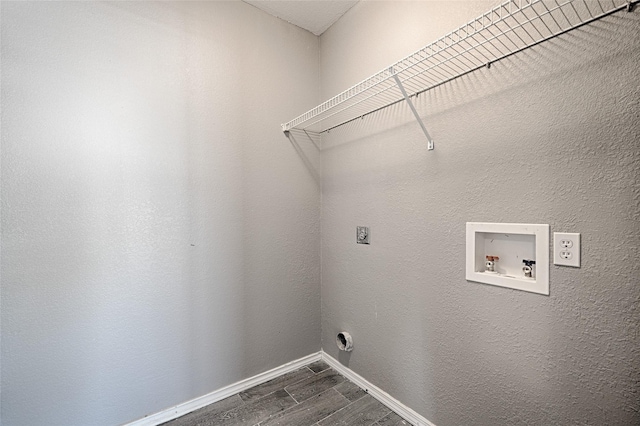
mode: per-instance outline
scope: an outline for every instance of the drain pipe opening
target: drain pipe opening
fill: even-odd
[[[350,352],[353,348],[353,344],[351,335],[348,333],[343,331],[338,333],[336,338],[336,342],[339,349],[343,351]]]

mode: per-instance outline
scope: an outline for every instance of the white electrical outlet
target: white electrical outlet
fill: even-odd
[[[580,267],[580,233],[562,233],[554,232],[554,264],[564,266]]]

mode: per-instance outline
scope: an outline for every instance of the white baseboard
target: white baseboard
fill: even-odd
[[[366,390],[373,397],[415,426],[436,426],[425,418],[368,381],[357,373],[339,363],[336,359],[322,351],[288,363],[257,375],[235,383],[215,391],[156,413],[126,424],[125,426],[155,426],[174,419],[263,383],[322,359],[335,370],[357,385]]]
[[[406,420],[416,426],[435,426],[435,425],[413,410],[400,402],[347,367],[341,364],[334,358],[321,350],[321,356],[323,360],[335,370],[360,387],[366,390],[373,397]]]
[[[221,400],[290,372],[312,363],[321,359],[321,351],[304,357],[238,382],[170,408],[126,424],[125,426],[155,426],[184,415],[203,407]]]

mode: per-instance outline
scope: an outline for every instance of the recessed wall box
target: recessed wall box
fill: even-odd
[[[549,291],[549,225],[545,224],[480,223],[476,222],[466,222],[466,280],[548,295]]]

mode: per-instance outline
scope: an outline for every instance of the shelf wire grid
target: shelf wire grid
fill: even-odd
[[[528,48],[623,9],[630,11],[639,0],[630,1],[620,0],[508,0],[414,53],[337,95],[309,111],[282,125],[282,130],[286,132],[295,129],[322,133],[405,100],[396,81],[396,76],[411,98],[457,78]]]

